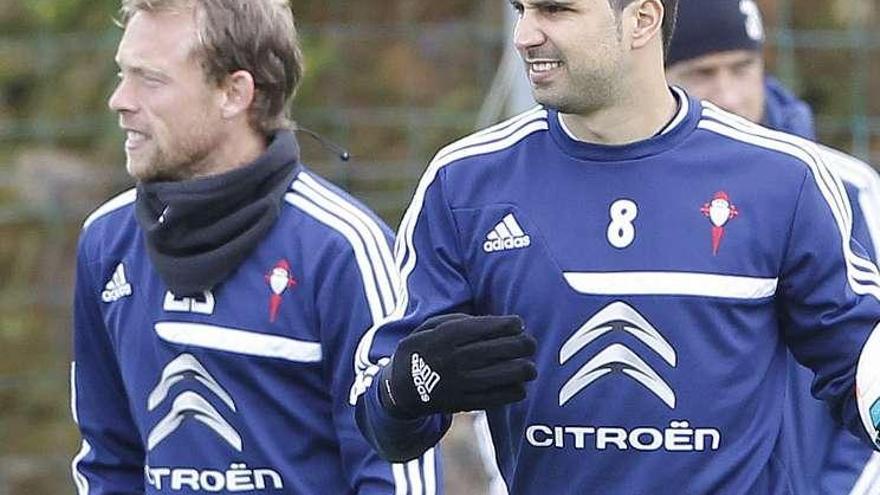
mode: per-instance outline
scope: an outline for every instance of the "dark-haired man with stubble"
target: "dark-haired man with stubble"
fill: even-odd
[[[309,170],[300,161],[299,148],[286,115],[287,104],[302,76],[302,59],[290,7],[284,0],[123,0],[124,33],[116,55],[120,80],[108,103],[124,131],[128,173],[138,182],[135,188],[107,202],[86,220],[79,244],[75,306],[75,346],[72,373],[73,413],[82,434],[82,447],[71,465],[78,494],[242,493],[305,494],[439,494],[434,450],[405,463],[391,464],[378,458],[357,430],[349,400],[354,348],[362,334],[385,318],[396,304],[398,280],[390,253],[388,229],[362,205]]]
[[[399,462],[413,458],[439,441],[456,411],[486,409],[498,464],[510,494],[793,494],[785,461],[776,457],[785,394],[787,350],[816,373],[815,391],[866,444],[877,439],[880,336],[880,276],[875,265],[851,244],[852,214],[844,188],[813,143],[756,125],[667,86],[663,56],[672,32],[677,2],[670,0],[512,0],[519,17],[514,37],[539,107],[442,148],[426,170],[399,230],[395,252],[404,291],[389,321],[366,335],[356,355],[357,424],[383,457]]]

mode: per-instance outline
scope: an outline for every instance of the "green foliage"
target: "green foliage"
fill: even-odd
[[[119,4],[118,0],[20,0],[25,7],[29,21],[31,22],[22,27],[28,31],[66,32],[73,30],[105,29],[107,23],[114,16]]]
[[[306,56],[304,76],[294,100],[293,108],[297,108],[297,102],[314,102],[319,92],[321,82],[326,79],[333,69],[336,62],[340,58],[338,43],[333,38],[318,36],[307,31],[299,34],[303,51]]]

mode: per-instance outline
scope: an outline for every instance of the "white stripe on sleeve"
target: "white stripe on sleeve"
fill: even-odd
[[[92,450],[91,445],[83,438],[80,450],[74,457],[71,463],[71,470],[73,479],[77,489],[77,495],[89,495],[89,484],[88,480],[78,467],[80,463]],[[77,407],[76,368],[76,362],[72,360],[70,370],[70,405],[73,418],[75,423],[79,425],[79,419]]]
[[[323,185],[307,173],[300,173],[292,188],[299,192],[314,202],[344,219],[357,230],[364,240],[376,273],[381,275],[377,277],[382,295],[383,302],[388,304],[385,313],[390,313],[394,306],[399,278],[390,249],[381,249],[387,246],[387,240],[382,230],[376,222],[362,210]]]
[[[817,186],[829,207],[837,225],[841,240],[842,253],[846,268],[849,285],[856,294],[869,294],[880,299],[880,276],[877,268],[872,261],[860,257],[853,252],[850,242],[852,237],[852,212],[846,191],[839,177],[829,170],[815,144],[797,137],[764,128],[738,117],[726,113],[704,101],[704,115],[715,120],[702,120],[699,125],[700,128],[743,142],[784,153],[799,159],[809,168]]]
[[[419,465],[420,459],[416,458],[406,463],[407,476],[411,487],[411,495],[423,495],[423,486],[421,476],[421,471]]]
[[[365,241],[351,225],[332,213],[323,208],[310,199],[298,193],[289,193],[284,196],[286,201],[302,210],[317,220],[342,234],[348,241],[354,252],[357,263],[361,273],[368,305],[370,309],[372,322],[376,322],[381,320],[385,314],[381,293],[376,281],[374,268],[375,264],[369,257],[369,251],[365,245]]]
[[[844,153],[820,144],[819,149],[827,164],[846,182],[851,184],[857,188],[858,194],[857,200],[866,224],[871,240],[874,245],[874,252],[870,253],[876,261],[880,252],[880,176],[870,165]]]
[[[134,202],[136,198],[136,188],[132,188],[109,200],[102,205],[87,217],[83,224],[83,229],[88,228],[95,220],[109,213]]]
[[[405,314],[409,301],[407,282],[409,276],[415,268],[416,260],[413,237],[415,226],[423,206],[426,192],[437,176],[440,169],[449,164],[468,157],[491,153],[511,147],[521,140],[534,133],[548,129],[547,112],[540,106],[494,127],[474,134],[447,146],[440,150],[420,180],[413,198],[403,218],[395,243],[395,262],[400,271],[400,296],[393,312],[388,316],[387,321],[399,320]],[[377,365],[368,361],[369,354],[375,334],[382,325],[378,324],[365,333],[358,345],[355,360],[356,377],[350,393],[350,403],[355,404],[358,396],[365,392],[380,369]],[[381,359],[379,364],[387,361],[388,357]]]
[[[391,465],[395,486],[395,495],[407,495],[408,486],[406,474],[404,465],[399,463],[395,463]]]
[[[435,463],[436,462],[435,455],[435,449],[431,447],[422,457],[422,461],[424,476],[425,495],[436,495],[437,489],[437,485]]]

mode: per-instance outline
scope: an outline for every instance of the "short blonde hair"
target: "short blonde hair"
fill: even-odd
[[[121,23],[124,27],[137,12],[192,10],[195,16],[199,40],[193,54],[202,66],[209,81],[219,84],[229,75],[239,70],[245,70],[253,76],[255,87],[255,97],[249,112],[249,120],[254,128],[266,136],[276,129],[290,126],[287,110],[288,102],[295,92],[303,76],[303,57],[296,30],[293,14],[287,0],[122,0]]]

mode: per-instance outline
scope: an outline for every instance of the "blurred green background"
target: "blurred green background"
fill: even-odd
[[[123,167],[122,136],[105,104],[115,82],[114,48],[122,32],[112,22],[118,0],[0,0],[0,357],[0,495],[73,493],[68,466],[79,442],[69,414],[68,383],[72,270],[76,239],[83,218],[110,195],[131,186]],[[509,35],[505,26],[506,0],[319,0],[293,1],[307,59],[306,79],[292,106],[296,121],[349,148],[355,159],[345,164],[312,140],[302,135],[305,162],[363,199],[395,228],[423,167],[440,146],[474,129],[492,87]],[[878,0],[796,0],[761,0],[769,35],[768,61],[771,69],[815,107],[822,141],[880,164],[880,37],[875,28],[880,18]],[[449,494],[475,494],[482,479],[474,453],[464,444],[469,434],[453,432],[447,447]]]

